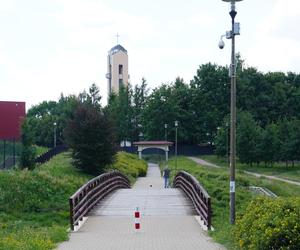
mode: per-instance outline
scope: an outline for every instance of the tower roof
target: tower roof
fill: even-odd
[[[122,51],[127,54],[127,50],[122,46],[119,44],[110,49],[109,53],[112,54],[114,54],[120,51]]]

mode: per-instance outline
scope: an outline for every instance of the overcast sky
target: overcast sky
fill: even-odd
[[[57,100],[61,93],[67,94],[77,94],[94,82],[99,86],[105,104],[107,95],[107,83],[105,76],[108,50],[116,44],[116,33],[120,34],[119,42],[128,50],[129,60],[129,70],[132,85],[139,83],[144,76],[150,87],[154,88],[162,83],[172,82],[178,75],[188,82],[193,78],[199,65],[208,62],[227,65],[230,60],[230,41],[226,40],[226,48],[220,51],[217,45],[221,35],[230,29],[229,4],[219,0],[153,0],[149,1],[135,0],[0,0],[0,100],[23,101],[27,102],[27,108],[44,100]],[[246,61],[247,65],[256,67],[261,71],[287,71],[300,72],[300,0],[246,0],[237,4],[237,21],[241,23],[241,36],[237,37],[237,50]]]

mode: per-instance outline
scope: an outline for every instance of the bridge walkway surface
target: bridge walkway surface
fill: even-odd
[[[157,165],[149,163],[148,168],[147,176],[139,178],[132,189],[120,189],[105,198],[101,202],[90,214],[85,224],[77,231],[71,233],[69,241],[64,242],[59,245],[57,249],[62,250],[130,250],[196,250],[225,249],[224,247],[214,242],[200,226],[195,217],[195,212],[191,203],[181,190],[172,188],[164,189],[160,171]],[[140,223],[142,228],[138,231],[134,229],[134,212],[138,206],[141,216]]]

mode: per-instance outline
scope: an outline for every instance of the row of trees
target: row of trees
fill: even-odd
[[[277,161],[285,162],[287,166],[289,163],[294,164],[295,161],[300,160],[300,120],[294,119],[289,120],[287,119],[282,120],[277,123],[272,123],[263,128],[254,119],[250,112],[240,112],[238,116],[237,137],[237,154],[240,161],[251,165],[254,163],[259,164],[263,161],[265,165],[271,165]],[[216,141],[216,153],[220,156],[224,156],[229,154],[229,126],[228,119],[226,119],[225,125],[219,128],[215,143]]]
[[[146,139],[163,139],[165,133],[164,124],[168,124],[168,138],[174,138],[174,121],[179,120],[179,142],[190,143],[213,143],[216,138],[217,132],[230,112],[230,86],[228,74],[228,68],[209,63],[200,66],[192,81],[188,85],[180,77],[170,84],[163,84],[155,89],[149,94],[145,80],[139,85],[121,89],[119,96],[111,95],[107,108],[113,115],[117,121],[118,135],[118,140],[138,140],[138,136],[141,131]],[[300,75],[292,73],[285,74],[280,72],[261,73],[254,68],[243,68],[243,62],[239,57],[238,64],[237,106],[240,111],[249,112],[257,124],[264,129],[271,124],[275,124],[286,119],[300,119]]]
[[[209,63],[200,66],[190,83],[185,83],[183,79],[177,78],[173,83],[161,85],[149,92],[145,79],[133,88],[130,86],[121,88],[118,95],[112,94],[109,98],[108,105],[100,110],[113,121],[116,130],[117,141],[136,141],[142,138],[148,140],[161,140],[165,138],[165,124],[168,124],[167,135],[168,139],[174,138],[174,120],[179,121],[178,138],[179,143],[190,143],[194,144],[205,143],[216,144],[218,153],[227,148],[227,143],[222,143],[222,131],[227,134],[226,122],[230,111],[230,86],[227,67],[220,66]],[[237,70],[238,74],[237,85],[237,106],[240,113],[245,113],[249,115],[242,115],[238,127],[238,140],[246,140],[241,131],[245,131],[256,126],[258,135],[276,126],[276,130],[280,131],[281,124],[286,123],[290,126],[300,119],[300,74],[275,72],[262,73],[251,67],[244,67],[244,62],[238,57]],[[53,144],[53,123],[57,122],[57,134],[60,142],[65,140],[64,129],[67,125],[68,120],[72,117],[74,108],[79,100],[83,102],[95,99],[95,90],[99,91],[95,86],[90,89],[88,93],[84,92],[77,96],[61,96],[58,102],[45,102],[30,109],[28,113],[28,122],[35,135],[35,144],[48,146]],[[284,159],[284,157],[278,158],[278,153],[270,160],[255,156],[260,161],[270,162]],[[242,152],[244,143],[240,143],[238,154],[243,159]],[[293,156],[288,159],[299,158],[299,154],[294,150]],[[251,141],[258,151],[258,141]],[[248,120],[242,116],[251,116]],[[283,147],[292,147],[290,143]],[[241,160],[250,163],[253,160]],[[283,145],[282,138],[278,141]],[[252,127],[251,122],[256,125]]]
[[[72,156],[74,165],[78,168],[90,174],[97,174],[101,173],[106,165],[112,163],[117,150],[115,126],[113,121],[109,114],[102,108],[100,103],[101,97],[97,86],[94,84],[90,87],[88,92],[84,91],[77,96],[72,95],[67,97],[61,96],[58,102],[44,102],[30,109],[27,117],[23,124],[22,134],[22,141],[23,147],[21,159],[21,167],[25,168],[34,169],[34,163],[35,155],[33,143],[44,146],[52,146],[53,138],[53,127],[56,122],[59,143],[66,143],[72,150]]]

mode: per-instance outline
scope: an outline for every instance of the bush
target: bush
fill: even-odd
[[[300,198],[286,199],[257,198],[250,203],[244,214],[240,216],[237,220],[236,226],[234,230],[234,238],[236,245],[239,249],[247,249],[251,250],[262,249],[286,249],[293,250],[300,249]]]
[[[109,167],[109,169],[114,169],[119,171],[125,175],[130,179],[131,183],[133,183],[136,178],[139,177],[145,176],[147,171],[147,163],[144,161],[139,159],[136,155],[128,153],[122,152],[118,152],[116,162]]]

